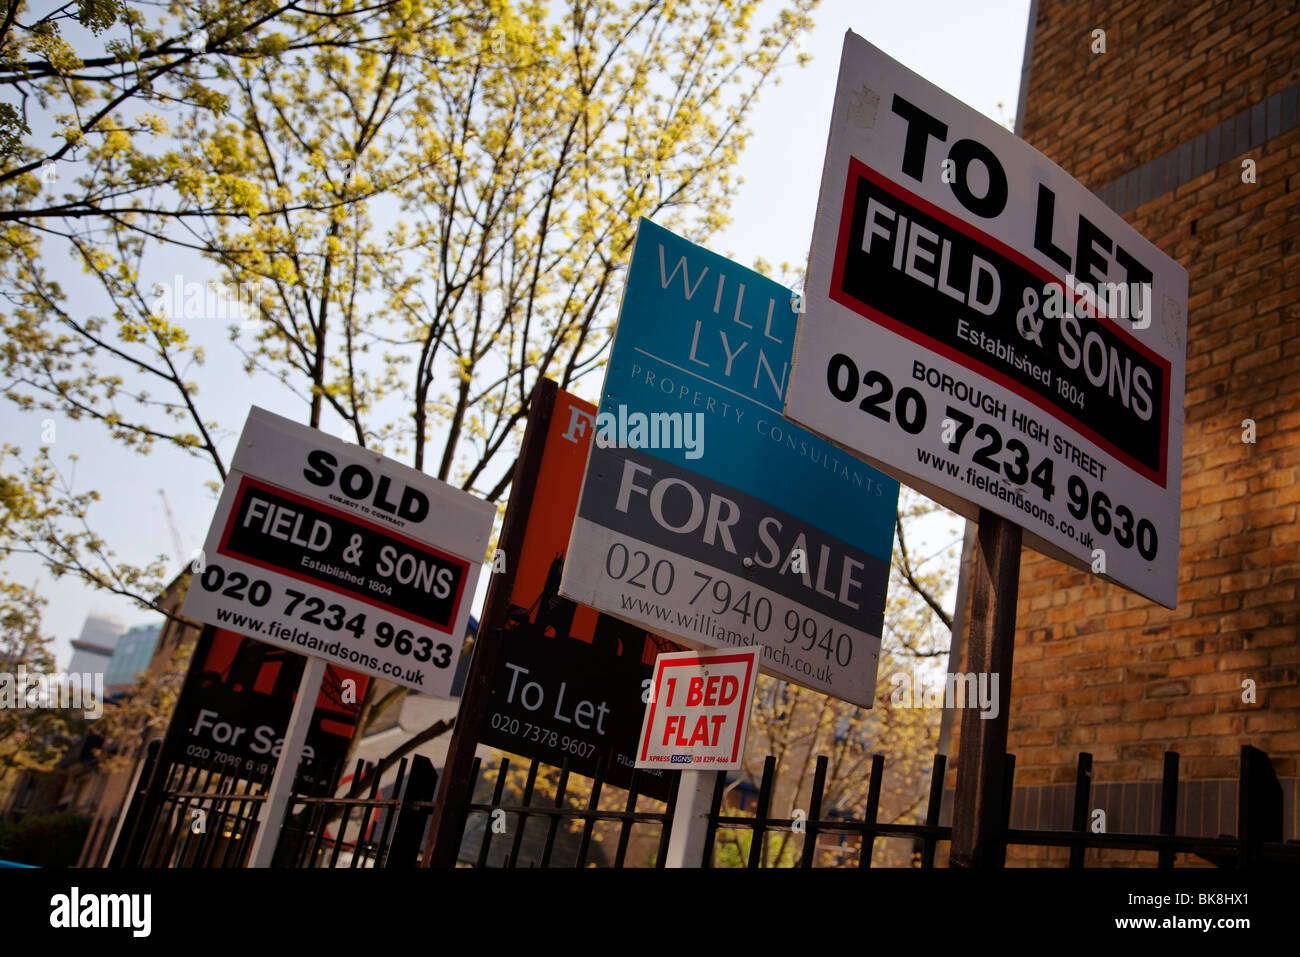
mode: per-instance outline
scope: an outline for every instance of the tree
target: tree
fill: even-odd
[[[374,17],[378,11],[402,16],[401,31],[437,30],[456,15],[439,6],[428,19],[414,5],[382,0],[358,8],[348,3],[259,0],[205,2],[196,10],[183,3],[164,4],[153,18],[122,0],[76,0],[36,15],[25,0],[4,0],[0,37],[0,86],[15,102],[0,103],[0,184],[13,191],[14,205],[0,211],[0,220],[45,229],[51,221],[113,217],[145,209],[172,218],[242,214],[239,205],[225,202],[197,209],[179,202],[184,192],[160,191],[170,170],[141,164],[130,168],[119,181],[99,176],[97,161],[140,143],[163,141],[170,133],[165,119],[156,113],[126,117],[122,110],[147,106],[166,111],[184,107],[222,111],[232,64],[297,51],[325,49],[362,51],[383,48],[392,35],[368,32],[369,27],[394,24]],[[34,175],[44,184],[65,183],[61,197],[42,190]],[[33,130],[33,112],[51,121],[50,128]],[[70,173],[79,169],[90,174],[69,182]],[[151,205],[160,193],[174,202]],[[130,219],[114,221],[129,229]]]
[[[0,581],[0,795],[13,784],[14,772],[51,770],[62,757],[84,723],[71,710],[40,701],[31,694],[34,689],[27,676],[51,676],[55,670],[50,638],[41,632],[41,613],[46,602],[32,588],[8,581]]]
[[[303,420],[315,427],[344,427],[355,439],[498,503],[505,494],[533,383],[544,374],[569,387],[600,365],[638,217],[646,216],[699,241],[721,225],[736,185],[729,168],[745,142],[748,111],[810,21],[817,0],[793,0],[776,12],[752,0],[571,0],[564,2],[405,0],[360,6],[342,2],[174,4],[166,20],[105,0],[28,21],[11,1],[0,41],[0,82],[18,94],[23,110],[9,115],[0,183],[8,202],[0,275],[11,308],[3,315],[5,392],[20,407],[91,418],[136,452],[160,446],[207,461],[216,485],[227,473],[221,445],[231,426],[205,412],[192,372],[205,359],[192,325],[210,313],[203,288],[160,289],[150,265],[161,249],[202,255],[252,314],[230,332],[249,373],[265,372],[301,400]],[[0,549],[29,551],[49,565],[148,604],[162,589],[162,564],[129,566],[93,535],[88,508],[45,456],[20,461],[41,507],[5,528]],[[102,306],[91,309],[84,289],[73,303],[44,267],[45,241],[62,243],[89,276]],[[24,111],[29,98],[55,113],[54,146],[40,145]],[[61,35],[74,19],[93,34],[82,53]],[[54,198],[39,174],[50,163],[71,189]],[[396,703],[401,691],[366,703],[367,712]]]
[[[325,407],[345,423],[358,442],[409,454],[416,468],[434,458],[439,476],[498,499],[508,481],[508,440],[524,418],[532,382],[547,373],[568,385],[595,364],[613,314],[615,282],[641,214],[696,236],[720,226],[735,185],[728,170],[744,141],[744,115],[796,36],[810,25],[804,0],[750,36],[757,3],[574,1],[561,22],[546,5],[484,4],[463,15],[454,4],[381,4],[357,15],[345,35],[333,15],[308,15],[290,4],[227,28],[254,47],[210,41],[201,58],[188,51],[161,74],[176,80],[211,59],[217,83],[189,76],[176,133],[167,141],[105,116],[75,134],[96,190],[70,203],[15,210],[17,222],[43,225],[51,214],[67,219],[55,228],[101,288],[114,313],[96,318],[66,312],[62,290],[42,279],[38,247],[17,243],[9,275],[18,307],[7,318],[9,338],[23,345],[6,356],[11,398],[23,405],[96,416],[128,445],[164,441],[208,459],[220,478],[227,467],[179,367],[202,358],[189,347],[185,316],[174,316],[140,271],[150,242],[195,248],[220,266],[230,285],[253,292],[258,333],[246,347],[250,368],[264,368],[302,395],[309,424],[320,427]],[[151,33],[152,48],[173,50],[216,21],[182,17],[171,41]],[[331,40],[267,40],[258,29],[275,13],[303,39],[332,27]],[[379,201],[390,223],[398,213],[411,218],[379,229],[370,217]],[[96,369],[64,378],[93,347]],[[427,449],[435,419],[446,429],[436,455]],[[162,399],[130,387],[143,380],[171,395]],[[4,176],[16,183],[32,170],[13,164]],[[132,197],[127,205],[103,206],[109,195]],[[412,365],[409,382],[399,383],[395,369]],[[398,389],[402,402],[380,407]]]

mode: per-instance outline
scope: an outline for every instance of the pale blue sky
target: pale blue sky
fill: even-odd
[[[738,169],[744,180],[731,212],[734,222],[709,245],[747,265],[760,256],[775,265],[785,262],[800,268],[807,258],[843,35],[850,28],[917,73],[998,122],[1008,121],[1015,113],[1030,0],[912,0],[906,3],[878,0],[823,0],[814,31],[801,48],[814,58],[806,68],[783,68],[781,84],[765,90],[750,122],[753,133]],[[200,545],[214,504],[203,484],[211,470],[166,451],[143,460],[106,439],[98,425],[56,419],[56,453],[75,452],[79,457],[75,473],[77,489],[96,488],[103,498],[95,513],[97,528],[125,560],[138,561],[174,551],[157,489],[165,486],[186,552]],[[157,621],[157,615],[66,578],[56,582],[32,561],[13,560],[8,570],[23,581],[39,580],[41,593],[51,600],[45,615],[45,631],[56,636],[56,658],[65,665],[88,610],[115,613],[128,625]],[[222,397],[216,412],[228,428],[238,430],[251,402],[299,418],[299,413],[270,382],[248,382],[231,356],[220,359],[215,350],[198,378],[207,394]],[[0,427],[7,440],[31,452],[40,444],[42,414],[19,415],[8,403],[0,406]],[[224,324],[210,331],[213,348],[225,340]],[[488,576],[482,575],[476,610]]]
[[[902,3],[880,0],[824,0],[815,18],[815,31],[801,49],[814,57],[808,66],[781,69],[782,83],[764,90],[751,125],[753,134],[738,167],[745,180],[733,209],[734,222],[713,244],[716,250],[749,265],[759,255],[775,266],[785,261],[801,269],[808,253],[844,33],[849,28],[913,71],[998,122],[1014,120],[1019,87],[1029,5],[1028,0],[917,0]]]

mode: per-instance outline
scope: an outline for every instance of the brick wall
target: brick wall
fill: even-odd
[[[1108,806],[1108,831],[1137,830],[1161,778],[1163,750],[1181,753],[1180,832],[1235,833],[1220,782],[1236,778],[1240,745],[1249,743],[1269,753],[1284,788],[1286,838],[1297,838],[1297,779],[1300,775],[1300,523],[1300,129],[1296,120],[1300,72],[1300,3],[1162,2],[1085,3],[1040,0],[1023,137],[1111,203],[1132,225],[1189,270],[1186,414],[1178,608],[1173,611],[1027,550],[1022,556],[1009,745],[1017,757],[1016,824],[1065,826],[1052,807],[1068,804],[1078,750],[1094,754],[1095,807]],[[1060,860],[1061,853],[1020,849],[1008,861]],[[1255,159],[1257,183],[1242,182],[1242,159]],[[1093,30],[1105,29],[1106,53],[1092,54]],[[1256,422],[1257,442],[1243,444],[1243,419]],[[1241,700],[1246,678],[1257,683],[1255,704]]]

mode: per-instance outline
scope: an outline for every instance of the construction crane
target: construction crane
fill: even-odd
[[[160,488],[158,492],[161,498],[169,526],[175,553],[179,564],[182,568],[187,564],[176,522],[164,490]]]

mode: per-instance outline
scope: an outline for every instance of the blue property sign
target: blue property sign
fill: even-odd
[[[782,417],[790,373],[799,299],[778,283],[699,247],[644,219],[640,223],[597,417],[578,425],[595,433],[560,588],[566,596],[697,647],[763,646],[762,670],[868,707],[874,690],[899,483]]]

